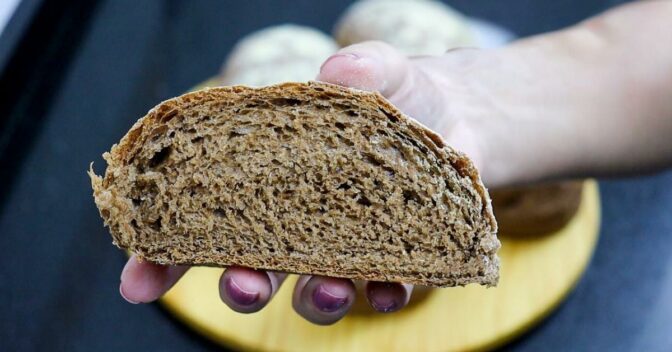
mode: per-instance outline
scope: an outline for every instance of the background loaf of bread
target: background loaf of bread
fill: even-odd
[[[334,31],[334,36],[341,46],[345,46],[371,40],[383,41],[394,46],[409,55],[440,55],[450,48],[464,46],[474,46],[475,38],[472,34],[465,17],[440,1],[428,0],[362,0],[356,2],[349,7],[337,22]]]
[[[322,63],[332,54],[338,50],[338,45],[331,37],[313,28],[290,24],[284,24],[259,30],[244,37],[237,43],[228,56],[221,72],[220,81],[222,85],[235,85],[262,86],[286,82],[305,82],[314,79]]]

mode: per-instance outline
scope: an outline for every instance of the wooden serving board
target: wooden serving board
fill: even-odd
[[[495,288],[486,288],[475,285],[459,288],[435,289],[425,300],[394,314],[364,314],[350,315],[334,325],[326,327],[310,324],[295,313],[291,306],[291,298],[295,277],[289,277],[270,304],[259,313],[247,315],[233,312],[220,301],[218,290],[218,281],[223,269],[201,267],[193,268],[160,301],[166,308],[189,327],[221,345],[244,350],[285,351],[446,351],[485,350],[501,345],[531,328],[551,312],[575,286],[589,262],[599,235],[600,205],[597,183],[592,179],[584,182],[582,202],[577,213],[567,226],[556,233],[522,239],[502,238],[500,284]]]

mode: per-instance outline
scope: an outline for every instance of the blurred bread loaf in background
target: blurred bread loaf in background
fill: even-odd
[[[314,79],[325,59],[338,50],[338,45],[331,37],[313,28],[291,24],[286,24],[270,27],[254,32],[242,38],[235,46],[229,55],[222,69],[220,80],[221,85],[233,85],[238,84],[256,87],[285,82],[304,82]]]
[[[468,25],[466,17],[439,1],[427,0],[363,0],[356,2],[347,9],[338,21],[334,30],[334,36],[341,46],[345,46],[365,41],[374,40],[383,41],[388,43],[409,55],[440,55],[450,48],[464,46],[475,46],[475,39]]]
[[[583,181],[567,181],[565,182],[557,182],[541,185],[515,187],[491,190],[491,195],[493,199],[493,207],[499,226],[500,234],[512,236],[532,236],[549,233],[559,230],[565,226],[578,210],[581,200],[583,185]]]

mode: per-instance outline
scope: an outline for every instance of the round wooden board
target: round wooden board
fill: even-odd
[[[217,282],[223,269],[199,267],[191,269],[181,281],[162,298],[163,305],[192,329],[225,346],[247,350],[284,351],[445,351],[482,350],[501,345],[530,328],[551,312],[574,287],[590,260],[599,235],[600,205],[597,183],[592,179],[584,183],[583,199],[577,214],[565,228],[555,233],[534,238],[517,240],[502,238],[500,284],[495,288],[486,288],[475,285],[459,288],[435,289],[426,300],[394,314],[364,314],[348,316],[334,325],[326,327],[313,325],[305,321],[292,310],[291,299],[294,278],[288,279],[268,306],[259,313],[247,315],[233,312],[220,301]]]

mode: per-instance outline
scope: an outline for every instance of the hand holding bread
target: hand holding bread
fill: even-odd
[[[344,48],[324,62],[318,80],[343,86],[379,92],[404,113],[415,118],[442,137],[445,142],[470,156],[487,186],[503,186],[566,177],[642,172],[670,166],[672,151],[668,142],[672,129],[669,99],[672,83],[658,73],[670,71],[670,50],[641,56],[651,48],[650,41],[668,21],[661,21],[662,14],[671,9],[665,2],[646,2],[619,8],[569,29],[517,42],[505,48],[490,50],[454,50],[440,56],[408,58],[383,43],[363,43]],[[296,285],[293,304],[296,311],[311,322],[325,324],[336,322],[346,314],[354,296],[354,286],[349,279],[318,276],[302,276]],[[228,268],[220,283],[221,298],[234,309],[243,312],[257,311],[267,304],[284,279],[286,274],[270,271],[259,271],[235,266]],[[131,258],[123,272],[120,290],[129,301],[148,302],[156,299],[170,288],[188,268],[180,266],[163,266]],[[411,285],[368,282],[368,298],[379,311],[393,311],[405,306],[412,289]],[[168,153],[158,153],[155,161],[158,166]],[[637,70],[623,70],[637,61]],[[246,134],[244,129],[233,134]],[[634,125],[632,116],[639,117]]]
[[[262,308],[272,296],[286,276],[277,272],[282,271],[328,275],[332,277],[318,276],[303,276],[295,289],[295,309],[311,321],[318,323],[327,324],[339,319],[348,309],[354,299],[354,287],[351,280],[345,278],[357,278],[375,280],[366,286],[372,306],[380,311],[389,312],[402,308],[408,301],[412,287],[408,283],[443,286],[479,282],[486,284],[495,284],[497,275],[497,259],[494,254],[499,245],[494,235],[496,225],[492,217],[487,194],[470,162],[458,154],[450,156],[451,151],[445,147],[441,138],[418,124],[395,112],[393,108],[383,101],[377,102],[375,96],[355,91],[340,90],[328,85],[311,84],[313,85],[280,86],[275,90],[252,90],[245,88],[213,89],[186,95],[180,98],[168,101],[160,105],[136,125],[122,142],[114,148],[108,157],[108,172],[105,180],[94,177],[94,187],[96,191],[96,200],[106,221],[111,228],[117,244],[125,248],[131,249],[153,263],[148,262],[139,263],[133,259],[129,263],[125,272],[126,284],[122,286],[122,293],[128,298],[134,301],[140,301],[131,295],[135,295],[143,300],[152,296],[142,292],[136,292],[132,282],[135,274],[143,271],[162,270],[154,263],[175,264],[204,264],[227,265],[236,264],[251,267],[271,269],[266,273],[235,266],[228,269],[222,278],[222,298],[233,308],[242,312],[251,312]],[[422,223],[424,217],[418,217],[420,227],[408,228],[413,232],[420,231],[417,239],[403,239],[397,231],[391,230],[387,233],[376,225],[369,225],[376,236],[389,237],[391,244],[400,241],[399,252],[392,247],[365,249],[366,246],[375,245],[382,240],[366,241],[355,246],[363,246],[364,251],[357,255],[358,248],[346,243],[347,252],[351,259],[339,262],[338,256],[328,259],[333,255],[341,255],[329,249],[313,259],[306,257],[305,261],[293,263],[286,257],[273,265],[274,254],[259,254],[246,257],[245,251],[252,247],[246,246],[238,260],[228,255],[214,256],[210,238],[183,240],[180,245],[172,245],[181,237],[177,233],[182,226],[189,226],[194,223],[206,225],[214,216],[215,222],[228,217],[226,207],[214,208],[212,217],[205,217],[202,221],[192,215],[188,218],[169,211],[153,215],[149,207],[158,207],[161,202],[157,203],[156,194],[156,189],[160,195],[171,191],[174,184],[181,184],[199,178],[193,194],[187,199],[211,202],[205,198],[201,198],[199,188],[209,194],[213,194],[211,186],[203,186],[205,180],[212,184],[222,178],[235,177],[244,170],[225,172],[216,178],[200,175],[206,171],[190,170],[188,179],[178,177],[167,185],[156,184],[148,179],[139,184],[137,182],[141,177],[154,179],[157,172],[166,173],[182,165],[180,160],[197,160],[204,153],[217,153],[213,146],[201,147],[201,143],[211,143],[206,131],[210,131],[209,121],[220,125],[226,121],[213,115],[214,111],[204,108],[208,101],[213,101],[226,110],[226,106],[238,106],[235,99],[241,99],[240,104],[258,101],[256,105],[261,107],[258,113],[265,111],[264,104],[275,104],[269,112],[292,115],[291,111],[298,111],[297,119],[302,116],[297,108],[305,105],[307,110],[313,104],[320,104],[321,98],[327,104],[336,97],[343,94],[352,96],[346,100],[335,100],[321,116],[328,116],[335,106],[339,109],[345,109],[341,113],[333,112],[334,119],[343,121],[330,122],[330,126],[316,127],[306,127],[307,119],[301,126],[293,126],[290,133],[313,133],[318,130],[336,137],[342,135],[346,138],[355,138],[344,146],[354,143],[356,155],[366,150],[367,146],[358,144],[380,139],[380,151],[371,150],[367,160],[378,160],[364,162],[360,167],[356,158],[340,166],[345,174],[353,166],[363,169],[357,172],[375,175],[378,169],[385,170],[378,181],[372,179],[373,184],[381,182],[379,187],[387,187],[389,177],[399,178],[389,185],[399,184],[404,179],[422,179],[424,171],[418,170],[404,176],[405,169],[396,169],[395,163],[402,162],[406,165],[436,153],[452,164],[447,170],[454,168],[453,176],[444,175],[435,181],[421,181],[418,185],[439,184],[457,177],[455,185],[449,186],[455,195],[464,194],[464,200],[435,198],[443,192],[437,189],[430,192],[410,189],[399,194],[401,205],[406,209],[396,213],[401,216],[395,223],[400,224],[407,221],[413,227],[415,212],[420,211],[418,215],[427,211],[448,216],[462,216],[468,212],[470,218],[465,220],[454,218],[436,219],[434,223]],[[386,80],[370,74],[363,74],[371,79],[365,83],[375,85],[371,87],[356,86],[364,82],[347,81],[352,79],[352,69],[367,70],[373,73],[383,67],[360,65],[355,56],[377,60],[376,55],[384,55],[399,62],[394,64],[407,65],[405,57],[390,47],[381,44],[377,45],[354,47],[351,55],[335,55],[323,66],[321,75],[318,79],[329,81],[374,91],[391,92],[397,88],[390,86],[385,89],[374,86]],[[352,206],[368,211],[372,209],[388,209],[396,196],[393,191],[382,191],[381,196],[389,199],[380,198],[373,188],[367,196],[355,192]],[[254,124],[243,130],[242,126],[234,127],[227,138],[240,145],[247,140],[245,136],[256,131],[261,120],[255,117]],[[350,177],[343,180],[346,186],[326,194],[349,194],[367,184],[368,180]],[[425,147],[409,142],[410,150],[386,147],[386,139],[396,140],[396,135],[422,142]],[[188,122],[179,132],[173,124],[181,124],[181,120],[194,119],[198,116],[209,120],[197,125]],[[201,227],[185,228],[190,237],[205,235],[214,236],[213,232],[201,232]],[[362,230],[346,228],[346,233],[336,233],[337,237],[345,239],[350,234],[362,237]],[[264,213],[254,212],[248,213],[240,210],[236,217],[244,219],[251,216],[251,223],[257,222],[254,217]],[[388,251],[398,259],[389,258],[379,261],[369,256],[375,253],[382,254]],[[427,242],[427,247],[421,247],[423,241],[433,238],[440,240],[439,236],[447,236],[438,245]],[[449,208],[456,207],[457,213],[447,212],[436,205],[437,201],[444,202]],[[409,130],[390,131],[386,132],[387,126],[408,125]],[[286,256],[287,246],[271,246],[273,251]],[[340,171],[332,171],[328,174],[324,174],[321,182],[328,182]],[[175,280],[178,275],[165,275],[166,283],[160,286],[168,289],[171,283],[167,280]],[[189,214],[197,214],[201,206],[195,209],[182,206],[182,212]],[[292,252],[300,251],[301,247],[290,238],[287,243],[292,246]],[[203,249],[185,248],[190,243],[205,243]],[[286,159],[277,156],[278,163],[282,164],[299,160],[294,158]],[[319,160],[319,153],[302,163],[310,171],[309,160]],[[356,131],[372,123],[378,125],[378,129]],[[356,136],[361,133],[375,133],[359,142]],[[136,197],[137,201],[129,201],[127,206],[120,194],[128,194],[124,197]],[[425,204],[426,210],[407,208],[413,204]],[[422,153],[415,156],[406,154],[416,147]],[[166,244],[158,246],[156,235],[166,240]],[[443,256],[436,264],[430,264],[436,254]],[[393,82],[404,77],[395,77],[392,72],[385,76],[395,79],[388,82]],[[337,144],[332,146],[334,152],[339,153],[338,139],[333,139]],[[358,114],[364,114],[368,120],[356,121]],[[166,204],[180,196],[175,195],[165,199]],[[397,74],[406,75],[412,71],[397,70]],[[405,267],[414,270],[414,274],[405,274]],[[189,110],[189,106],[197,106],[201,112]],[[136,212],[147,213],[140,219],[135,216]],[[418,261],[427,263],[426,267],[417,266]],[[365,214],[365,222],[375,218]],[[383,283],[379,281],[401,282],[405,284]],[[302,140],[309,140],[317,137],[311,137],[307,134]],[[282,221],[278,222],[274,221],[270,226],[281,225]],[[167,143],[168,139],[185,141]],[[399,260],[400,267],[390,266]],[[345,137],[353,130],[357,135]],[[406,143],[403,138],[393,143]],[[376,107],[368,113],[367,106]],[[330,231],[330,227],[322,229],[316,231]],[[329,207],[332,201],[328,200],[325,206]],[[383,226],[396,226],[393,222]],[[431,231],[424,235],[419,234],[427,230]],[[293,144],[291,139],[281,139]],[[341,220],[346,226],[350,221]],[[224,136],[216,140],[226,141]],[[451,227],[443,229],[443,223]],[[297,150],[301,149],[300,145],[292,149]],[[297,209],[297,214],[306,213]],[[272,236],[263,241],[272,241]],[[463,191],[458,190],[471,184]],[[308,101],[300,101],[311,96]],[[332,276],[347,277],[338,279]],[[281,123],[278,128],[285,129]],[[353,265],[362,261],[360,266]],[[216,243],[226,242],[220,239]],[[352,102],[357,104],[348,107]],[[197,152],[196,157],[190,155]],[[345,158],[351,157],[344,153]],[[262,154],[256,154],[260,159]],[[399,150],[394,153],[388,151]],[[115,175],[113,179],[108,175]],[[126,227],[129,222],[132,226]],[[277,118],[273,121],[280,122]],[[325,264],[330,266],[320,267]],[[339,205],[335,203],[331,207]]]

